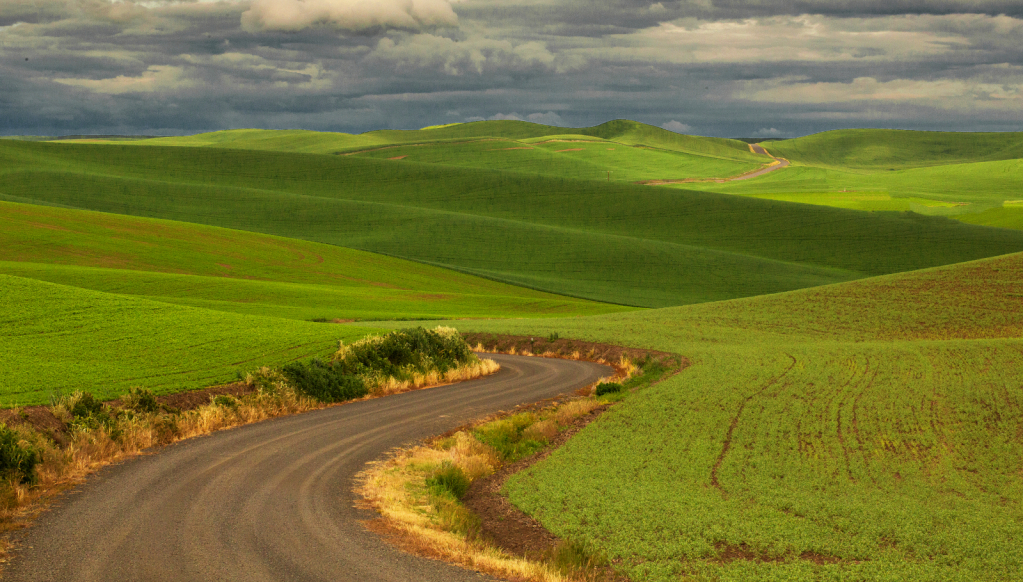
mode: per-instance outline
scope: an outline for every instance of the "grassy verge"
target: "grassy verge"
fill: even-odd
[[[9,531],[26,526],[46,500],[104,466],[129,458],[144,450],[228,428],[322,408],[338,402],[380,396],[488,375],[499,368],[495,362],[478,358],[456,332],[448,328],[400,330],[343,345],[329,361],[317,360],[289,364],[279,369],[264,367],[245,376],[246,393],[211,395],[208,403],[186,411],[162,403],[151,391],[135,388],[118,400],[103,404],[89,393],[77,392],[54,396],[50,406],[42,410],[15,409],[7,416],[21,421],[8,424],[0,422],[0,531]],[[0,542],[0,550],[6,550],[8,542]]]
[[[583,396],[537,410],[525,410],[493,418],[437,438],[427,444],[403,450],[378,463],[361,475],[357,491],[383,517],[368,526],[413,553],[436,557],[499,576],[538,582],[566,582],[616,579],[604,555],[575,540],[554,540],[538,553],[510,550],[511,544],[492,535],[485,516],[476,515],[463,501],[475,484],[507,469],[517,470],[520,464],[528,464],[561,442],[613,403],[627,398],[634,391],[658,381],[673,369],[665,358],[648,355],[638,365],[623,354],[611,362],[596,354],[595,348],[565,352],[563,347],[545,350],[548,357],[582,358],[584,354],[615,367],[616,374],[584,389]],[[528,338],[495,337],[475,349],[521,354],[527,350],[514,347]],[[552,335],[548,343],[559,340]]]

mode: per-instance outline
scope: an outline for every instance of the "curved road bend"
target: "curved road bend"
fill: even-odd
[[[761,144],[757,143],[749,146],[753,153],[770,157],[779,163],[751,173],[736,177],[727,179],[727,181],[739,181],[746,180],[762,176],[769,173],[790,166],[789,160],[782,158],[778,158],[770,154]]]
[[[438,581],[478,581],[490,578],[444,563],[411,556],[390,547],[358,522],[375,517],[375,511],[356,509],[351,478],[390,449],[446,431],[496,411],[570,392],[609,374],[609,368],[586,362],[491,355],[503,369],[484,379],[381,398],[263,422],[177,443],[152,454],[101,470],[76,491],[63,497],[18,537],[18,548],[2,579],[13,582],[210,581]]]

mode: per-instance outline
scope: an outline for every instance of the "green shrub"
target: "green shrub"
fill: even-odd
[[[470,481],[463,471],[458,467],[446,462],[431,477],[426,480],[426,485],[435,492],[446,493],[451,495],[456,499],[461,499],[468,491],[470,485]]]
[[[230,395],[218,395],[212,399],[212,404],[218,406],[231,409],[236,409],[239,405],[238,399]]]
[[[0,422],[0,475],[7,479],[21,483],[34,483],[36,479],[35,469],[39,459],[38,454],[30,447],[22,446],[18,434]]]
[[[142,388],[131,388],[128,392],[122,399],[126,408],[136,412],[151,414],[159,411],[160,406],[154,394],[149,390]]]
[[[112,439],[116,440],[120,438],[121,432],[115,417],[111,416],[106,407],[89,392],[72,395],[68,400],[69,405],[68,412],[70,418],[68,422],[69,431],[88,431],[105,428]]]
[[[407,380],[415,373],[438,371],[442,373],[465,364],[476,361],[477,358],[463,338],[454,330],[427,330],[421,327],[397,330],[380,337],[366,339],[342,348],[338,353],[334,364],[341,367],[346,374],[355,375],[368,374]]]
[[[535,415],[530,413],[521,413],[506,418],[481,425],[474,430],[474,436],[481,442],[493,448],[505,462],[510,462],[527,457],[539,451],[545,446],[545,442],[525,437],[523,433],[526,428],[533,425],[537,419]]]
[[[80,395],[73,404],[69,411],[73,419],[77,420],[92,417],[100,416],[104,414],[103,404],[99,401],[95,399],[91,393],[85,392]]]
[[[547,338],[549,342],[554,342],[561,338],[557,332],[552,332]]]
[[[601,382],[603,383],[598,384],[595,392],[596,396],[602,396],[608,394],[617,393],[621,392],[623,387],[620,383],[610,382],[612,383],[605,383]]]
[[[283,367],[282,372],[295,388],[299,392],[323,402],[340,402],[362,397],[369,393],[363,380],[358,376],[347,372],[343,366],[317,359],[304,363],[292,363]]]

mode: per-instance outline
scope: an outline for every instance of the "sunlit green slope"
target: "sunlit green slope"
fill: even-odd
[[[557,135],[525,141],[491,139],[388,146],[350,154],[359,157],[472,168],[492,169],[570,179],[599,180],[622,182],[674,179],[702,179],[737,175],[758,169],[771,160],[764,157],[756,161],[746,162],[672,150],[628,145],[580,135]]]
[[[1023,458],[1023,253],[986,260],[763,297],[569,321],[460,322],[459,329],[576,338],[670,351],[688,357],[693,365],[673,378],[629,397],[545,460],[507,482],[510,501],[539,518],[554,533],[600,551],[636,580],[934,581],[1016,581],[1023,568],[1023,485],[1019,473]]]
[[[986,133],[938,132],[866,129],[846,129],[826,132],[788,140],[769,142],[765,144],[772,153],[808,165],[853,169],[889,170],[942,165],[1006,160],[1023,158],[1023,132]]]
[[[285,151],[307,153],[330,153],[351,148],[376,146],[388,143],[384,140],[368,135],[356,135],[341,133],[308,131],[304,130],[256,130],[247,129],[221,131],[182,137],[156,138],[140,141],[138,145],[230,148],[275,151]]]
[[[93,212],[0,202],[0,272],[100,291],[147,297],[163,301],[227,311],[305,320],[478,317],[566,316],[615,312],[623,308],[539,292],[395,258],[335,246],[192,224]]]
[[[0,148],[0,194],[28,201],[209,224],[352,247],[430,263],[546,291],[627,305],[660,306],[750,296],[943,264],[1023,250],[1023,234],[976,227],[938,218],[892,214],[880,215],[673,189],[527,175],[520,173],[346,157],[196,148],[144,148],[116,145],[72,145],[11,142]]]
[[[264,365],[274,365],[309,356],[329,354],[341,339],[351,341],[373,330],[243,315],[173,305],[127,296],[104,293],[0,274],[0,399],[0,406],[47,404],[52,393],[87,390],[104,399],[113,398],[132,387],[146,387],[158,393],[176,392],[234,380],[237,373]]]
[[[793,166],[756,179],[719,184],[709,183],[689,184],[684,187],[760,198],[870,211],[912,211],[923,214],[949,216],[967,223],[1018,229],[1023,227],[1016,204],[1023,196],[1023,133],[951,133],[872,130],[843,130],[765,144],[770,153],[791,159]]]
[[[137,142],[142,145],[165,145],[199,147],[220,147],[314,153],[331,153],[348,152],[390,145],[423,144],[492,139],[522,141],[569,136],[595,138],[632,146],[640,145],[660,149],[752,163],[763,163],[762,158],[751,153],[745,143],[735,140],[682,135],[659,128],[626,120],[618,120],[587,128],[562,128],[520,121],[484,121],[443,126],[418,130],[380,130],[358,135],[292,130],[283,131],[267,130],[230,130],[184,137],[158,138]]]

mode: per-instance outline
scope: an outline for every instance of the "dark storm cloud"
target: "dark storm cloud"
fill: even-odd
[[[407,128],[474,119],[514,118],[558,125],[590,125],[623,116],[681,131],[718,135],[789,135],[839,126],[870,125],[956,129],[985,128],[1022,129],[1023,69],[1023,5],[1015,2],[867,2],[694,0],[678,2],[577,2],[405,0],[298,0],[214,1],[0,0],[0,134],[184,133],[233,127],[302,128],[358,132],[383,127]]]

